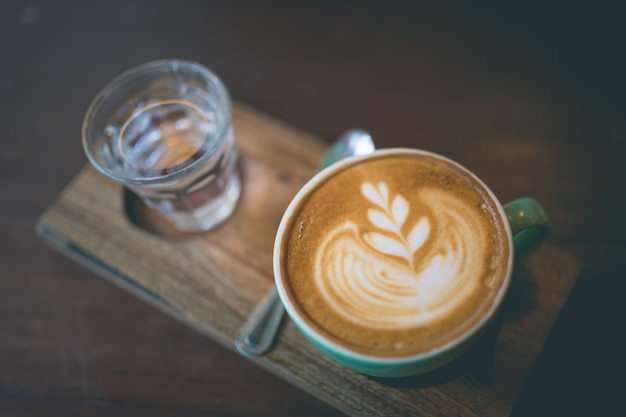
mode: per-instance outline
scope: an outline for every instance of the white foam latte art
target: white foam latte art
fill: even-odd
[[[445,317],[466,300],[481,283],[481,273],[486,245],[480,242],[481,222],[474,210],[459,198],[436,189],[424,189],[412,197],[417,204],[410,204],[403,196],[393,195],[385,183],[374,184],[364,183],[361,189],[366,203],[371,205],[368,214],[368,226],[360,229],[355,221],[347,220],[329,233],[316,252],[315,284],[322,297],[333,310],[345,319],[367,328],[380,329],[395,329],[416,327]],[[420,208],[430,207],[425,214],[409,212]],[[408,219],[417,219],[410,224]]]

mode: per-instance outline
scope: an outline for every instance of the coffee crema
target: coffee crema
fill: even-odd
[[[469,173],[449,161],[427,153],[404,152],[375,155],[346,165],[308,191],[288,218],[280,250],[281,274],[288,297],[306,323],[333,342],[359,353],[382,357],[397,357],[424,353],[448,343],[479,322],[490,309],[506,278],[509,253],[509,243],[503,217],[498,212],[498,206],[483,185]]]

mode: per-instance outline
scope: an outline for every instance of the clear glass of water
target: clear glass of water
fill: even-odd
[[[232,128],[232,109],[229,94],[222,81],[208,69],[197,63],[178,60],[161,60],[144,64],[126,71],[108,84],[95,98],[87,110],[82,127],[83,146],[90,161],[101,173],[131,189],[148,205],[164,214],[177,229],[185,231],[199,231],[211,229],[225,220],[234,212],[241,192],[241,180],[237,166],[238,153],[235,146]]]

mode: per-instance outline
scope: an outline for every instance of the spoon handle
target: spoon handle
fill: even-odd
[[[280,301],[276,287],[273,287],[267,296],[259,305],[239,332],[236,337],[235,344],[239,352],[246,356],[258,356],[263,354],[270,348],[283,316],[284,308]]]

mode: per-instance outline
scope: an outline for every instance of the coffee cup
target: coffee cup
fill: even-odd
[[[481,337],[493,322],[509,289],[514,261],[531,253],[544,242],[550,223],[542,206],[533,198],[524,198],[502,205],[490,189],[472,172],[444,156],[417,149],[395,148],[378,150],[371,154],[347,158],[319,172],[302,187],[286,209],[278,229],[274,247],[273,264],[277,290],[288,315],[305,337],[330,358],[351,369],[371,376],[396,377],[420,374],[447,364],[459,356]]]

